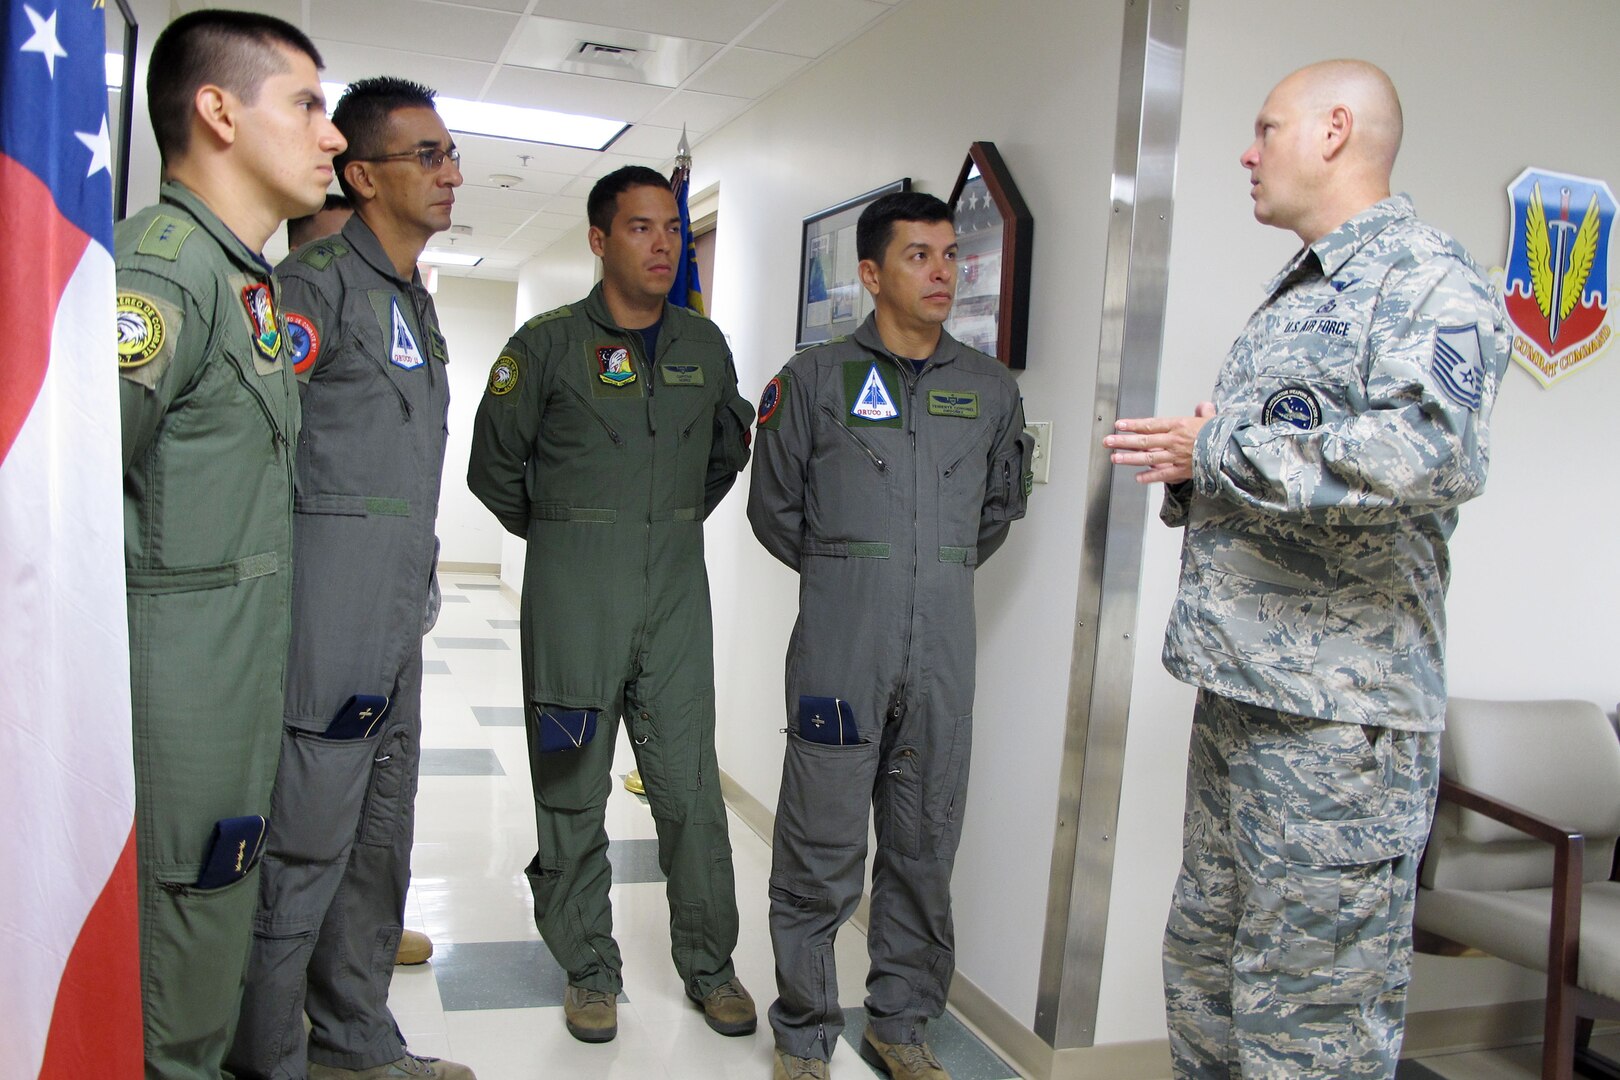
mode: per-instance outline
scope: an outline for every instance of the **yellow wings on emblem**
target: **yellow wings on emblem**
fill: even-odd
[[[1551,265],[1551,246],[1540,185],[1537,181],[1532,189],[1526,216],[1526,251],[1534,298],[1543,317],[1551,317],[1554,274]],[[1594,228],[1594,245],[1596,237]]]
[[[1568,269],[1564,276],[1564,286],[1560,306],[1560,319],[1566,319],[1582,299],[1586,283],[1590,275],[1599,242],[1600,218],[1597,195],[1594,191],[1574,240]]]

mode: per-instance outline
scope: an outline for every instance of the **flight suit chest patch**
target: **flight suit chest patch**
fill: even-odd
[[[928,412],[933,415],[974,419],[979,418],[979,401],[977,392],[941,390],[929,390],[928,395]]]
[[[857,360],[844,362],[842,373],[845,407],[843,411],[844,424],[849,427],[867,427],[872,426],[902,428],[902,417],[898,402],[900,398],[899,374],[872,360]]]
[[[425,361],[415,335],[411,330],[398,301],[398,296],[389,289],[369,290],[369,300],[377,318],[386,357],[390,364],[403,370],[412,370],[422,367]]]
[[[704,372],[701,366],[694,364],[663,364],[661,368],[662,380],[665,385],[679,386],[704,386]]]
[[[635,354],[627,342],[611,339],[593,339],[584,345],[584,358],[587,368],[587,375],[594,397],[605,399],[644,396]]]
[[[279,319],[275,309],[272,289],[267,283],[253,282],[243,287],[239,293],[247,316],[254,348],[254,361],[256,372],[262,376],[281,371],[283,336]]]

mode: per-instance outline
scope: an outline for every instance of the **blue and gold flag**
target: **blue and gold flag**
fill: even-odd
[[[704,305],[688,202],[691,156],[684,129],[670,183],[675,196],[680,219],[683,254],[675,269],[674,280],[667,298],[671,304],[689,309],[700,315],[706,314]]]

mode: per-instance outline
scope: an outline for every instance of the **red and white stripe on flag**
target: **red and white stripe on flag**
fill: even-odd
[[[120,427],[114,317],[110,160],[103,61],[105,12],[96,0],[5,0],[4,57],[0,61],[0,359],[0,667],[0,1035],[7,1077],[136,1079],[142,1072],[134,840],[134,796],[128,644],[123,569]]]

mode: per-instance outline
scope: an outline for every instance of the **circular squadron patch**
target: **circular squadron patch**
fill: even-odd
[[[295,373],[302,374],[314,365],[318,357],[320,349],[320,335],[312,321],[302,314],[294,312],[286,312],[286,319],[288,340]]]
[[[120,369],[131,369],[143,366],[154,358],[163,346],[167,331],[161,315],[155,305],[141,296],[131,293],[120,293],[117,297],[117,347]]]
[[[782,385],[779,378],[772,378],[766,385],[762,394],[757,412],[758,424],[763,425],[769,422],[776,413],[781,403],[782,397]]]
[[[1313,392],[1303,387],[1287,387],[1272,394],[1265,402],[1262,413],[1262,422],[1267,425],[1283,423],[1305,430],[1312,429],[1320,425],[1322,418],[1321,406]]]
[[[491,368],[488,384],[488,393],[497,396],[502,396],[510,392],[516,386],[518,379],[518,363],[514,357],[502,354]]]

